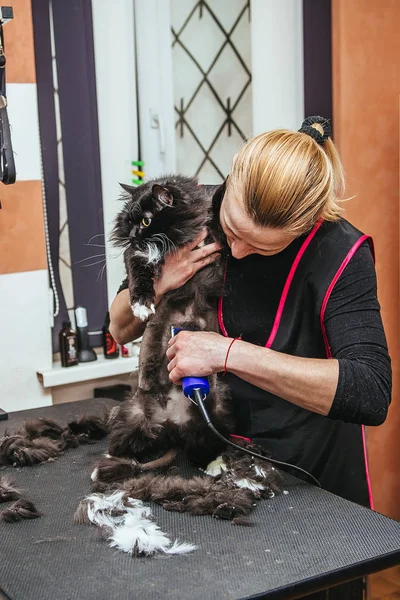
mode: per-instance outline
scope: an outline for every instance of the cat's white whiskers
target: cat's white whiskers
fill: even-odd
[[[171,251],[175,250],[176,246],[175,245],[169,237],[164,233],[157,233],[152,236],[149,241],[152,241],[161,242],[163,251],[163,253],[165,253],[171,250]]]
[[[93,263],[81,265],[81,267],[85,268],[86,267],[91,267],[96,265],[105,263],[106,259],[104,258],[103,260],[97,261]]]
[[[100,278],[100,281],[103,277],[105,271],[106,265],[106,261],[103,266],[101,268],[97,277],[97,281],[98,283]]]
[[[159,262],[162,255],[162,253],[160,249],[155,242],[146,242],[145,247],[146,245],[146,250],[137,251],[136,254],[143,257],[147,260],[147,264],[151,264]]]
[[[96,238],[97,237],[101,236],[105,237],[105,234],[104,233],[101,233],[94,235],[89,239],[88,244],[90,244],[92,240]]]
[[[100,253],[102,254],[93,255],[80,260],[75,263],[75,264],[79,264],[86,261],[90,260],[94,258],[104,257],[107,255],[104,253]]]
[[[103,244],[97,244],[87,243],[84,245],[94,247],[105,248],[105,245]]]

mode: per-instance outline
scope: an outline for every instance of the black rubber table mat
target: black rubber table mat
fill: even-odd
[[[0,523],[0,588],[11,600],[72,600],[191,599],[294,598],[345,580],[398,564],[400,560],[400,524],[385,517],[294,479],[288,478],[287,493],[260,502],[252,516],[254,527],[242,527],[207,516],[195,516],[168,512],[157,506],[152,506],[157,523],[170,538],[195,543],[199,548],[189,555],[151,558],[134,558],[110,548],[104,540],[97,539],[95,526],[73,525],[72,518],[78,503],[90,490],[90,476],[95,460],[105,451],[107,444],[105,440],[99,443],[68,451],[55,462],[21,469],[4,468],[0,474],[10,474],[44,515],[39,519],[12,524]],[[111,400],[98,399],[11,414],[8,422],[0,423],[0,436],[6,428],[13,430],[29,416],[47,416],[65,422],[80,414],[98,412],[101,407],[116,404]]]

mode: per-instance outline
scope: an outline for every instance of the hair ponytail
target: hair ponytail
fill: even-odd
[[[244,204],[245,210],[257,225],[286,229],[299,235],[309,230],[321,216],[325,220],[336,221],[342,213],[341,198],[344,192],[344,176],[342,164],[336,148],[332,140],[329,122],[321,117],[310,117],[303,122],[299,131],[277,130],[262,134],[247,142],[234,159],[227,186]]]

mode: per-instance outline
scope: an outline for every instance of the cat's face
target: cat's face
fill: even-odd
[[[211,205],[208,194],[198,184],[196,179],[180,176],[172,177],[145,183],[137,187],[122,185],[123,189],[130,194],[122,210],[117,217],[111,239],[116,246],[142,251],[151,244],[155,244],[164,252],[180,247],[193,239],[205,225],[210,215]]]
[[[148,189],[145,186],[135,187],[128,186],[121,184],[124,190],[128,192],[131,197],[126,203],[123,209],[117,217],[113,234],[113,240],[116,245],[127,246],[129,245],[134,248],[140,248],[154,236],[164,230],[164,225],[170,220],[166,214],[173,207],[174,199],[172,193],[167,187],[155,184]]]

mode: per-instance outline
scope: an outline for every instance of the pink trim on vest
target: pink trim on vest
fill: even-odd
[[[366,240],[370,237],[366,235],[362,235],[355,243],[352,247],[340,266],[337,272],[333,278],[328,288],[326,293],[321,307],[320,318],[320,323],[324,341],[326,353],[328,358],[332,357],[328,339],[326,333],[324,322],[325,310],[330,297],[332,291],[337,281],[345,268],[351,259],[362,244]]]
[[[277,334],[287,296],[295,273],[301,259],[308,246],[322,224],[323,220],[321,217],[316,223],[302,244],[294,260],[284,285],[281,297],[279,301],[278,309],[276,313],[274,323],[269,337],[265,347],[270,348]],[[225,327],[222,312],[222,295],[218,302],[218,322],[221,330],[225,337],[229,337]],[[227,267],[228,265],[228,261],[225,266],[224,281],[224,286],[225,284]]]
[[[370,238],[368,235],[362,235],[355,243],[350,250],[337,271],[328,288],[321,307],[320,320],[321,329],[324,341],[327,358],[331,358],[332,356],[328,338],[326,332],[324,319],[326,307],[333,289],[337,281],[347,265],[364,241]],[[370,507],[374,511],[374,505],[372,493],[372,489],[369,471],[365,432],[365,428],[362,424],[361,428],[364,460],[368,491]],[[373,251],[373,246],[371,245],[372,253]]]
[[[322,223],[324,219],[320,218],[310,232],[300,248],[294,260],[285,283],[281,296],[271,332],[265,347],[270,348],[276,336],[279,326],[287,297],[291,284],[298,266],[303,255]],[[220,329],[224,336],[229,337],[223,322],[223,297],[221,296],[218,303],[218,318]],[[224,283],[225,284],[227,269],[227,265],[225,266]]]
[[[242,440],[248,443],[251,443],[251,439],[247,437],[242,436],[234,434],[229,434],[229,437],[233,439],[234,443],[236,439],[237,440]]]
[[[277,334],[289,290],[296,271],[302,257],[308,246],[312,240],[324,220],[320,218],[315,225],[301,246],[294,260],[285,283],[281,296],[272,329],[269,337],[265,346],[266,348],[270,348]]]
[[[372,486],[370,477],[368,460],[367,451],[366,438],[365,431],[365,427],[363,424],[361,427],[363,448],[364,460],[365,467],[369,499],[370,508],[374,511],[374,503],[372,491]]]
[[[225,337],[229,337],[224,325],[223,320],[223,297],[222,295],[219,299],[218,304],[218,320],[221,332],[222,332]],[[223,283],[225,287],[225,285],[227,270],[228,261],[226,261],[224,275],[224,281]]]

